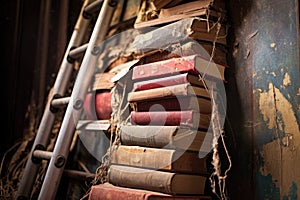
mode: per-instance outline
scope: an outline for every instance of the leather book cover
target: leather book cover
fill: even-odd
[[[180,43],[174,44],[167,48],[154,53],[149,55],[145,55],[144,60],[146,61],[143,63],[150,63],[159,61],[166,60],[173,58],[177,58],[194,55],[198,54],[200,56],[207,60],[211,60],[216,63],[224,65],[227,65],[227,55],[228,51],[224,45],[217,44],[213,45],[211,42],[201,41],[192,40],[188,40]]]
[[[211,96],[209,91],[208,90],[208,89],[197,86],[194,86],[189,83],[185,83],[187,84],[181,84],[163,87],[146,90],[129,92],[128,97],[128,102],[133,102],[157,99],[161,99],[171,97],[193,96],[196,97],[196,96],[205,98],[210,99]]]
[[[138,91],[151,89],[169,86],[183,84],[189,83],[192,85],[196,85],[201,87],[205,84],[204,82],[200,80],[199,76],[190,74],[188,73],[181,73],[183,74],[178,74],[164,77],[160,78],[156,78],[148,80],[134,82],[133,87],[133,91]]]
[[[132,124],[135,125],[153,125],[178,126],[189,127],[197,129],[202,129],[206,130],[209,128],[210,122],[211,117],[210,114],[206,114],[200,113],[196,111],[190,110],[186,110],[188,111],[169,111],[147,112],[140,112],[132,111],[130,114],[130,119]]]
[[[189,174],[178,173],[162,171],[143,168],[111,164],[108,170],[108,182],[114,185],[131,188],[148,190],[170,194],[191,195],[204,195],[205,188],[205,184],[207,177],[205,176]]]
[[[200,159],[197,152],[193,152],[182,150],[176,149],[170,149],[149,147],[135,146],[124,145],[120,145],[112,151],[111,162],[112,164],[126,165],[136,167],[140,167],[152,169],[157,169],[166,171],[183,173],[200,174],[208,174],[206,164],[206,157]]]
[[[202,151],[201,154],[207,154],[211,149],[211,145],[207,145],[206,138],[209,142],[212,138],[213,134],[209,132],[196,130],[189,128],[177,126],[157,126],[153,125],[149,126],[127,125],[121,125],[120,130],[120,134],[121,144],[128,145],[136,145],[140,146],[160,148],[177,149],[181,149],[193,151]],[[207,148],[203,147],[207,146]]]
[[[88,93],[86,96],[83,107],[84,109],[84,113],[85,113],[88,120],[97,120],[95,119],[102,120],[107,120],[111,119],[112,109],[111,101],[112,97],[112,95],[110,91],[104,90],[98,90],[100,91],[95,91],[95,93]]]
[[[130,104],[133,110],[136,111],[140,112],[151,111],[172,111],[189,110],[193,110],[198,111],[201,113],[211,113],[212,109],[211,101],[209,99],[198,97],[191,96],[185,97],[178,96],[178,97],[169,98],[165,98],[152,100],[148,100],[137,102],[132,103]]]
[[[95,185],[91,187],[91,190],[89,196],[89,200],[209,200],[213,199],[209,196],[203,195],[196,195],[198,196],[190,195],[173,195],[147,190],[137,189],[125,187],[116,186],[112,184],[108,183],[104,183],[104,184]]]
[[[214,79],[225,80],[224,76],[226,65],[215,63],[204,58],[197,54],[195,55],[186,56],[178,58],[173,58],[166,60],[158,61],[156,62],[143,64],[135,66],[132,70],[132,80],[134,81],[150,79],[168,76],[186,72],[190,74],[205,76],[209,77],[213,77]]]

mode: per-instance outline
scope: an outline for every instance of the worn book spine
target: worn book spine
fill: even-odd
[[[138,102],[130,103],[131,106],[134,111],[142,112],[147,111],[172,111],[189,110],[193,110],[198,111],[201,113],[211,113],[212,109],[211,101],[205,98],[197,97],[191,97],[187,96],[189,97],[183,97],[167,98],[154,100],[142,101]]]
[[[134,82],[133,87],[133,91],[138,91],[151,89],[169,86],[189,83],[193,85],[197,85],[201,87],[203,87],[204,83],[205,82],[201,81],[199,77],[194,75],[191,75],[187,73],[182,73],[184,74],[181,74],[159,78],[142,81]]]
[[[121,145],[112,151],[111,162],[115,164],[146,168],[163,170],[166,171],[183,173],[200,174],[207,174],[206,158],[202,158],[200,159],[197,152],[189,152],[182,150],[176,150],[160,148],[153,148],[146,147]]]
[[[174,138],[176,135],[180,127],[176,126],[147,126],[125,125],[121,125],[120,130],[120,135],[121,143],[127,145],[135,145],[153,147],[163,147],[168,145],[170,149],[171,148],[176,148],[173,144]],[[184,129],[188,131],[191,129]],[[194,130],[193,133],[195,132]]]
[[[136,81],[140,80],[151,79],[171,75],[188,72],[188,73],[196,75],[207,75],[218,79],[225,80],[224,73],[226,66],[207,60],[202,57],[198,55],[193,55],[189,56],[185,56],[180,58],[174,58],[166,60],[154,62],[155,63],[149,63],[141,65],[138,65],[133,68],[132,75],[132,80]],[[210,68],[217,68],[215,70]]]
[[[176,22],[165,25],[164,26],[149,32],[136,36],[131,46],[138,48],[141,51],[147,52],[154,47],[158,47],[162,48],[168,47],[172,44],[184,41],[189,38],[191,33],[193,33],[192,26],[195,22],[195,21],[199,21],[199,16],[195,17],[188,17],[184,14],[177,16],[172,16],[169,18],[159,19],[155,19],[138,23],[135,23],[134,27],[138,28],[166,23],[173,21],[177,21]],[[200,37],[196,39],[203,41],[212,42],[216,41],[215,40],[215,35],[211,35],[210,40],[205,40]],[[205,9],[204,12],[202,10],[202,15],[206,15],[207,13]],[[200,11],[197,15],[201,15]],[[159,37],[155,36],[159,35]],[[176,38],[176,40],[173,39]]]
[[[205,176],[197,175],[184,174],[169,172],[141,168],[125,166],[117,165],[110,165],[108,172],[108,182],[118,186],[138,189],[142,189],[149,190],[157,192],[161,192],[169,194],[186,194],[197,195],[204,194],[206,178]]]
[[[95,108],[97,119],[102,120],[107,120],[111,119],[112,109],[111,101],[112,99],[112,95],[110,91],[99,91],[101,92],[96,92],[95,97]]]
[[[112,110],[111,101],[111,92],[107,90],[98,90],[100,91],[95,91],[95,93],[88,93],[85,98],[83,108],[87,119],[92,120],[97,120],[95,119],[102,120],[109,120],[111,117]]]
[[[219,45],[217,44],[213,45],[212,43],[203,41],[198,41],[198,45],[194,42],[190,42],[186,44],[187,48],[193,49],[192,50],[197,53],[193,53],[196,54],[198,54],[204,58],[206,60],[211,60],[215,63],[222,65],[227,66],[227,49],[223,45]]]
[[[201,1],[193,1],[189,3],[185,3],[178,6],[176,6],[166,9],[162,9],[159,14],[160,19],[161,18],[165,17],[169,17],[180,14],[185,13],[191,13],[192,11],[199,10],[206,10],[208,9],[210,4],[213,1],[211,0],[203,0]]]
[[[223,45],[227,45],[226,34],[219,34],[219,35],[208,32],[203,32],[193,31],[189,36],[194,39],[199,39],[197,40],[201,39],[205,41],[209,41],[213,39],[212,37],[215,37],[218,43],[222,44]]]
[[[169,111],[147,112],[140,112],[132,111],[130,114],[130,119],[132,124],[137,125],[155,125],[176,126],[184,126],[193,128],[198,129],[203,129],[207,130],[210,124],[210,114],[203,114],[192,110],[189,110],[185,111]]]
[[[171,0],[151,0],[150,3],[151,5],[152,3],[152,7],[153,6],[155,10],[159,10],[171,2],[173,1]]]
[[[167,75],[177,74],[187,72],[197,75],[198,73],[193,63],[183,57],[181,58],[174,58],[166,60],[140,65],[138,65],[133,68],[132,75],[132,80],[136,81],[137,80],[148,79],[166,76]]]
[[[194,151],[204,150],[203,154],[210,152],[210,148],[205,149],[201,148],[206,137],[210,137],[213,133],[200,131],[188,128],[185,128],[177,126],[147,126],[125,125],[120,126],[120,134],[121,144],[126,145],[136,145],[140,146],[160,148],[176,149],[180,149]]]
[[[177,57],[185,57],[187,56],[198,55],[202,57],[206,60],[211,60],[215,63],[217,63],[226,66],[227,64],[227,52],[226,48],[222,45],[217,44],[213,45],[213,43],[199,40],[196,41],[194,40],[179,45],[171,51],[169,52],[170,56],[169,59],[173,57],[171,57],[172,54],[174,59],[176,56],[174,55],[177,55]]]
[[[196,55],[197,54],[207,60],[211,60],[215,63],[221,64],[223,65],[227,65],[227,52],[226,48],[222,45],[218,45],[218,44],[213,45],[213,44],[214,43],[197,40],[197,41],[194,40],[183,43],[180,43],[171,45],[168,49],[157,51],[159,52],[151,53],[150,55],[146,55],[144,51],[143,54],[145,62],[146,63],[151,63],[159,61],[166,60],[174,58],[178,58],[186,56]]]
[[[199,20],[195,19],[192,24],[191,27],[192,30],[200,35],[204,33],[205,33],[209,34],[209,38],[217,37],[214,39],[217,40],[224,41],[222,40],[224,39],[220,40],[222,38],[217,38],[227,34],[226,26],[224,24],[220,24],[220,27],[216,26],[214,26],[215,24],[215,22],[211,22],[211,21],[208,22],[204,20]],[[220,43],[226,44],[226,36],[224,42],[222,42]],[[203,39],[204,41],[206,40],[204,39]]]
[[[205,98],[210,99],[210,94],[208,90],[204,88],[197,86],[193,86],[189,83],[185,84],[182,84],[151,89],[147,90],[130,92],[128,95],[128,102],[132,102],[141,101],[152,99],[160,99],[168,97],[185,96],[197,96]]]
[[[209,196],[203,195],[179,195],[181,196],[167,194],[159,192],[156,192],[148,190],[136,189],[125,187],[121,187],[113,185],[109,183],[105,183],[103,184],[95,185],[91,187],[91,190],[89,194],[89,200],[209,200],[213,199]]]

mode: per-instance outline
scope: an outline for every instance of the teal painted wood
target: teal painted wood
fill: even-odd
[[[230,49],[233,54],[229,57],[232,68],[227,74],[228,85],[227,89],[228,107],[227,111],[229,122],[226,127],[230,135],[231,149],[234,167],[231,173],[229,192],[233,199],[245,197],[245,193],[249,194],[245,199],[289,199],[293,200],[300,196],[300,134],[299,129],[300,119],[299,44],[298,31],[299,27],[298,16],[298,1],[292,0],[287,1],[269,0],[257,0],[238,2],[233,0],[228,3],[232,25],[229,38]]]
[[[257,9],[256,21],[259,27],[257,27],[258,33],[253,42],[253,89],[254,97],[253,114],[255,122],[259,126],[254,126],[254,156],[258,159],[254,169],[255,179],[255,199],[297,199],[295,194],[300,195],[299,188],[297,192],[297,185],[300,185],[300,172],[299,174],[300,160],[299,156],[300,149],[299,114],[299,55],[298,32],[298,7],[295,1],[286,1],[283,3],[273,0],[266,1],[261,1]]]

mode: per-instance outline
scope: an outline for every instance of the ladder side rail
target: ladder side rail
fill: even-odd
[[[17,199],[30,199],[31,194],[41,163],[40,159],[34,159],[33,154],[34,150],[38,149],[45,150],[50,138],[51,130],[54,123],[55,117],[55,113],[51,111],[51,102],[54,96],[54,95],[58,95],[63,96],[66,90],[68,82],[71,76],[71,73],[73,69],[73,63],[68,61],[68,54],[71,48],[75,46],[79,46],[82,42],[84,36],[88,27],[90,19],[83,18],[82,14],[85,7],[89,2],[91,0],[86,0],[83,4],[81,12],[79,16],[66,51],[59,69],[58,74],[53,87],[53,90],[49,93],[47,102],[33,145],[27,161],[25,167],[23,174],[18,187],[17,196],[16,194]]]
[[[97,43],[103,41],[107,33],[115,8],[117,4],[117,0],[105,0],[100,11],[89,41],[87,49],[84,56],[72,91],[71,98],[66,110],[53,152],[53,155],[50,161],[42,186],[38,199],[42,200],[47,199],[55,199],[56,194],[64,169],[73,137],[76,125],[81,115],[84,100],[89,86],[93,76],[99,55],[101,51]]]

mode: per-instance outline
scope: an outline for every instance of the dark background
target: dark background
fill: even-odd
[[[1,2],[0,9],[1,23],[1,66],[4,71],[2,79],[1,77],[3,90],[2,104],[4,109],[3,120],[4,126],[1,133],[0,158],[2,158],[5,152],[10,148],[18,141],[23,139],[24,131],[29,132],[38,126],[38,122],[42,114],[45,100],[52,85],[66,47],[68,39],[71,35],[82,4],[82,0],[39,1],[41,0],[6,0]]]

